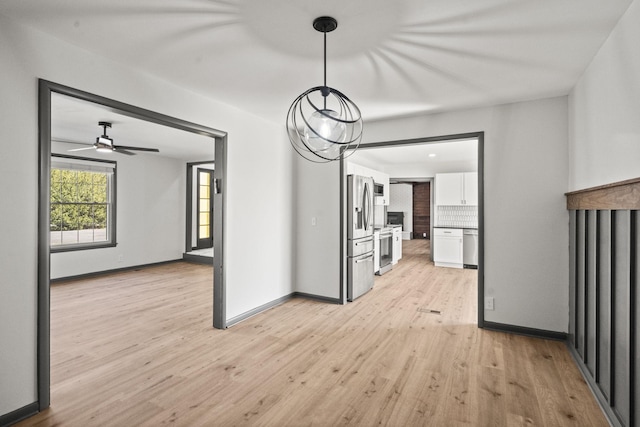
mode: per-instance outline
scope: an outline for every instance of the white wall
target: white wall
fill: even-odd
[[[577,190],[624,180],[640,177],[640,24],[640,1],[635,0],[630,6],[608,38],[569,96],[570,139],[569,150],[570,160],[569,190]]]
[[[416,138],[481,131],[485,131],[484,160],[485,219],[485,295],[495,297],[495,311],[485,311],[485,320],[545,330],[566,332],[568,327],[568,214],[566,210],[564,193],[567,188],[567,97],[558,97],[549,99],[461,111],[370,123],[366,124],[366,142]]]
[[[152,263],[180,259],[184,250],[185,230],[186,192],[185,161],[172,159],[155,154],[140,153],[135,156],[109,155],[109,160],[117,161],[117,227],[117,247],[79,251],[51,253],[51,275],[52,279]],[[66,150],[77,148],[76,144],[52,143],[52,152],[60,154],[70,154]],[[83,151],[81,157],[104,159],[105,157],[90,151]]]
[[[296,291],[312,295],[336,299],[340,297],[340,249],[343,244],[340,233],[340,186],[339,163],[335,162],[320,164],[310,162],[296,155],[294,168],[296,185],[294,203],[296,223]],[[316,226],[311,224],[314,217]]]
[[[292,177],[291,153],[282,124],[274,124],[137,71],[126,65],[113,62],[16,24],[0,14],[0,122],[0,197],[4,202],[0,206],[0,341],[0,414],[5,414],[36,401],[37,198],[38,177],[37,79],[42,78],[134,105],[228,132],[227,213],[225,220],[226,239],[227,317],[231,318],[293,292]],[[264,182],[269,182],[269,191],[264,191]]]

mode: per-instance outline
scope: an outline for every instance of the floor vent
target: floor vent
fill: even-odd
[[[421,307],[417,309],[418,312],[434,314],[440,315],[442,311],[430,309],[428,308]]]

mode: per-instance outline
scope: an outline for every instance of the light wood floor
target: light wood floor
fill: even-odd
[[[374,290],[345,307],[297,298],[224,331],[212,329],[212,269],[208,266],[179,263],[56,285],[52,289],[52,407],[20,425],[104,426],[171,425],[239,426],[243,425],[282,426],[388,425],[393,426],[603,426],[608,425],[563,343],[481,330],[476,327],[476,271],[436,268],[428,260],[428,240],[404,242],[404,259],[389,273],[376,279]],[[438,310],[441,314],[427,313],[423,310]]]

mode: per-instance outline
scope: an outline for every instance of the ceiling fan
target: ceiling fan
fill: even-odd
[[[99,126],[103,127],[103,134],[97,137],[96,142],[92,145],[93,146],[68,150],[70,152],[94,149],[98,152],[108,153],[115,152],[130,155],[136,155],[131,151],[159,152],[159,150],[155,148],[134,147],[132,146],[116,145],[113,143],[113,139],[108,136],[106,129],[111,128],[112,124],[108,122],[100,121]],[[76,143],[70,141],[60,141],[65,142]]]

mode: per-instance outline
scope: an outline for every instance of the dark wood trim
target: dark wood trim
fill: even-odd
[[[599,210],[595,212],[595,237],[594,239],[595,251],[594,280],[595,278],[594,301],[595,311],[594,315],[595,319],[595,357],[596,355],[594,377],[597,384],[600,383],[600,346],[601,330],[600,319],[601,315],[600,310],[601,286],[600,279],[600,267],[601,263],[600,248],[601,240],[600,229],[601,213]]]
[[[227,193],[227,173],[227,150],[228,140],[226,135],[216,139],[214,150],[214,158],[215,162],[214,175],[214,189],[213,202],[214,206],[213,223],[214,271],[214,281],[213,285],[214,289],[213,302],[213,327],[219,329],[226,329],[228,326],[227,322],[226,303],[226,269],[225,265],[227,236],[226,217]]]
[[[293,292],[289,294],[262,305],[261,306],[248,311],[233,318],[228,320],[227,327],[232,326],[251,317],[282,304],[287,301],[297,297],[307,299],[335,304],[342,304],[342,301],[339,299],[320,296],[299,292]]]
[[[441,136],[416,138],[399,140],[395,140],[362,144],[360,145],[359,149],[364,148],[370,148],[407,145],[418,145],[432,143],[440,143],[444,142],[468,139],[484,138],[484,132],[470,132],[468,133],[454,134]]]
[[[484,272],[485,268],[484,237],[485,232],[484,223],[484,160],[484,132],[477,132],[478,141],[477,146],[478,170],[478,243],[480,248],[478,253],[477,280],[478,281],[477,288],[477,310],[478,316],[477,318],[478,328],[485,328],[484,311]],[[431,196],[433,200],[434,185],[431,185]]]
[[[636,354],[636,324],[637,302],[636,296],[637,276],[637,252],[638,242],[637,227],[638,211],[630,211],[630,264],[629,303],[629,377],[629,426],[636,426],[636,409],[635,405],[636,387],[636,367],[637,363]]]
[[[184,261],[193,263],[198,264],[209,265],[213,265],[213,257],[201,256],[197,255],[193,255],[189,253],[184,253],[182,258]]]
[[[240,322],[258,314],[282,304],[291,299],[295,297],[295,293],[291,293],[266,303],[262,305],[232,318],[228,320],[226,326],[230,327]]]
[[[579,314],[580,310],[578,308],[580,303],[579,294],[579,259],[580,254],[579,247],[580,216],[579,211],[576,211],[575,216],[575,238],[574,253],[575,257],[574,272],[574,286],[575,290],[574,301],[574,348],[579,352],[580,339],[579,338],[580,331]]]
[[[186,167],[186,196],[185,233],[185,252],[191,251],[193,246],[192,241],[192,235],[193,221],[192,217],[193,211],[193,165],[187,162]]]
[[[339,263],[339,270],[340,274],[339,281],[339,300],[341,304],[347,304],[347,291],[346,293],[347,280],[345,280],[347,273],[347,269],[345,261],[345,246],[347,238],[345,223],[346,219],[346,211],[347,207],[346,203],[346,193],[345,189],[346,185],[345,176],[345,162],[344,158],[341,158],[339,164],[340,168],[339,195],[340,199],[339,208],[340,221],[339,228],[339,237],[340,247],[339,254],[340,258]]]
[[[181,259],[174,259],[176,260],[171,260],[152,263],[138,265],[100,271],[71,276],[62,277],[60,278],[50,279],[50,284],[53,285],[58,283],[91,278],[117,273],[140,269],[144,268],[157,266],[179,262],[184,261]]]
[[[226,132],[215,129],[146,109],[105,97],[81,90],[46,80],[40,78],[39,82],[53,92],[66,95],[74,98],[98,104],[110,111],[130,117],[157,124],[212,138],[221,138],[227,135]]]
[[[19,422],[20,421],[32,416],[39,412],[38,406],[38,402],[34,402],[32,403],[8,413],[0,416],[0,426],[4,427],[6,426],[10,426]]]
[[[609,396],[609,406],[614,408],[616,399],[615,386],[615,367],[616,363],[615,354],[615,342],[614,344],[616,328],[615,316],[616,310],[616,270],[615,266],[616,252],[616,211],[611,211],[611,232],[610,269],[610,286],[611,290],[610,309],[610,373]]]
[[[571,210],[582,209],[640,209],[640,177],[632,179],[576,191],[565,193],[567,200],[567,209]]]
[[[334,298],[322,296],[315,295],[301,292],[294,292],[292,295],[295,297],[297,297],[311,300],[323,302],[334,304],[342,304],[342,299],[340,298]]]
[[[558,341],[567,341],[567,333],[561,332],[551,331],[519,326],[500,323],[489,321],[484,321],[484,329],[521,335]]]
[[[38,85],[39,94],[38,111],[39,163],[38,218],[38,275],[37,308],[37,397],[40,412],[50,406],[50,268],[50,177],[51,155],[51,94],[53,89],[48,81],[39,80]]]
[[[583,314],[584,336],[583,341],[584,350],[583,361],[590,372],[588,364],[589,358],[589,289],[589,215],[589,211],[584,211],[584,222],[583,226],[584,230],[584,242],[583,251],[584,260],[583,273],[584,281],[583,285],[584,289]]]

